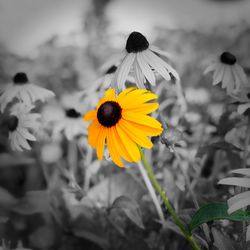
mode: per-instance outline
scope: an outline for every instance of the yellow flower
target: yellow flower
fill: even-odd
[[[107,144],[110,155],[112,159],[118,166],[123,167],[123,163],[122,158],[129,162],[138,162],[141,158],[138,146],[146,148],[152,148],[153,145],[148,136],[156,136],[162,133],[162,127],[160,122],[147,115],[157,109],[159,105],[158,103],[148,102],[157,98],[158,96],[144,89],[128,88],[116,96],[114,88],[107,90],[104,97],[98,103],[95,110],[87,112],[83,119],[86,120],[94,120],[88,127],[88,141],[91,146],[96,149],[98,159],[102,160],[105,143]]]

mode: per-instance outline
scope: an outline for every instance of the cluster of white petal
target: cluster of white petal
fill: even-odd
[[[218,184],[236,186],[246,188],[250,188],[250,169],[245,168],[241,169],[237,169],[230,172],[234,174],[244,175],[244,177],[231,177],[225,178],[219,181]],[[240,209],[247,207],[250,203],[250,191],[245,191],[245,192],[238,194],[234,196],[228,200],[228,208],[229,206],[228,213],[230,214]]]
[[[0,106],[1,112],[3,112],[8,104],[8,103],[12,102],[13,99],[16,98],[20,101],[25,103],[26,105],[30,105],[34,103],[39,100],[43,102],[48,99],[55,96],[53,92],[44,88],[31,83],[29,83],[21,85],[16,85],[12,83],[10,83],[1,91],[2,93],[0,97]]]
[[[10,145],[12,149],[12,150],[23,151],[24,149],[28,150],[32,149],[31,148],[27,140],[32,141],[36,141],[36,139],[33,133],[34,132],[39,128],[39,122],[40,114],[36,113],[31,113],[30,111],[35,107],[33,106],[29,106],[23,103],[18,103],[14,105],[13,106],[10,111],[10,117],[12,116],[16,117],[18,121],[17,124],[16,128],[12,131],[10,129],[9,133]]]

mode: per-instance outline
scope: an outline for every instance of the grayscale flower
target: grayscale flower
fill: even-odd
[[[205,75],[209,72],[213,72],[213,85],[215,85],[219,83],[222,83],[221,87],[226,89],[228,94],[231,94],[238,91],[243,85],[246,85],[247,79],[246,75],[242,67],[237,63],[237,59],[234,55],[229,52],[224,52],[218,57],[213,58],[209,60],[208,61],[208,65],[204,72]]]
[[[150,45],[145,36],[138,32],[132,32],[129,36],[127,40],[126,47],[126,52],[125,56],[122,61],[117,70],[112,81],[112,86],[119,90],[125,89],[125,83],[128,78],[130,72],[135,80],[138,88],[145,88],[144,84],[147,80],[150,84],[155,85],[156,83],[156,79],[155,72],[159,73],[162,77],[168,81],[171,80],[171,75],[178,79],[179,79],[179,75],[167,62],[163,60],[160,56],[167,57],[168,54],[154,46]]]
[[[1,92],[0,101],[0,106],[1,112],[3,112],[8,104],[8,103],[12,102],[13,99],[16,98],[20,101],[24,102],[25,104],[29,105],[39,100],[43,102],[47,99],[52,97],[56,95],[51,91],[44,88],[36,85],[32,83],[30,83],[26,74],[22,72],[18,72],[13,78],[13,82],[8,84],[7,85]]]
[[[7,124],[9,132],[9,136],[10,144],[12,150],[23,151],[23,149],[30,150],[31,148],[27,140],[32,141],[36,141],[36,137],[32,133],[39,128],[39,123],[38,119],[40,118],[40,114],[34,113],[30,113],[30,112],[33,108],[33,106],[28,106],[23,103],[17,103],[12,107],[10,111],[10,115],[7,119]]]

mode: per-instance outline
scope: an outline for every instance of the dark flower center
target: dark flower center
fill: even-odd
[[[16,129],[18,125],[18,119],[17,117],[13,115],[14,116],[10,116],[7,121],[7,124],[9,131],[13,132],[15,129],[16,131]]]
[[[234,65],[235,64],[237,60],[235,56],[229,52],[223,52],[220,57],[221,62],[225,64],[232,65]]]
[[[118,68],[114,65],[110,67],[106,72],[106,74],[110,74],[114,73],[117,69]]]
[[[74,109],[67,109],[65,112],[67,117],[74,118],[78,118],[82,115]]]
[[[248,93],[247,96],[248,99],[250,99],[250,93]]]
[[[13,80],[14,84],[18,85],[22,85],[28,83],[29,80],[28,79],[27,75],[25,73],[21,72],[20,72],[16,74],[15,75],[13,78]]]
[[[146,50],[149,46],[149,44],[145,36],[138,32],[132,32],[129,36],[127,40],[126,47],[127,52],[129,53],[133,52],[134,53],[140,52]]]
[[[111,101],[107,101],[100,106],[97,112],[97,117],[100,124],[106,127],[111,127],[113,126],[120,120],[121,116],[121,112],[122,110],[120,106],[117,102]]]

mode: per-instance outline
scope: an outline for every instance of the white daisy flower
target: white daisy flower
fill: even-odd
[[[179,75],[167,62],[163,60],[160,56],[169,57],[167,53],[161,50],[154,46],[150,45],[146,38],[139,32],[132,32],[129,36],[127,40],[126,47],[126,52],[125,56],[122,61],[117,70],[112,81],[112,86],[119,90],[125,89],[125,83],[128,78],[129,73],[132,73],[138,87],[139,88],[145,88],[144,84],[147,80],[150,84],[155,85],[156,83],[156,79],[155,72],[159,73],[162,77],[168,81],[172,80],[171,79],[171,75],[179,80]]]
[[[23,149],[30,150],[31,148],[27,140],[32,141],[36,141],[36,139],[33,134],[32,131],[36,130],[39,126],[39,122],[38,119],[40,118],[40,114],[34,113],[30,113],[30,112],[33,108],[33,106],[28,106],[23,103],[17,103],[12,107],[10,111],[10,115],[7,119],[7,126],[9,131],[9,135],[10,145],[12,150],[23,151]]]
[[[29,105],[39,100],[43,102],[47,99],[56,95],[51,91],[36,85],[30,83],[26,74],[22,72],[18,72],[13,78],[13,82],[8,84],[5,88],[1,91],[2,93],[0,97],[0,106],[1,112],[3,112],[7,105],[15,98],[16,98],[21,101],[28,105]]]
[[[72,140],[75,137],[79,135],[86,135],[87,133],[87,128],[88,124],[84,121],[82,119],[83,114],[86,112],[85,107],[87,106],[86,104],[81,102],[80,99],[79,93],[75,94],[68,94],[63,96],[61,100],[62,106],[63,112],[64,110],[62,117],[56,121],[54,126],[53,133],[55,135],[61,132],[63,132],[68,140]]]
[[[243,169],[237,169],[230,172],[232,173],[241,175],[245,175],[245,177],[231,177],[225,178],[219,181],[218,184],[226,185],[230,185],[247,188],[250,188],[250,169],[246,168],[241,168]],[[250,205],[250,191],[245,191],[245,192],[238,194],[234,196],[228,200],[228,208],[229,206],[228,213],[230,214],[238,210],[246,207]]]
[[[208,60],[209,66],[205,69],[204,74],[206,74],[209,72],[213,72],[213,85],[215,85],[219,83],[222,83],[222,88],[226,88],[228,94],[231,94],[238,91],[241,87],[241,86],[246,85],[247,79],[246,75],[243,69],[237,62],[237,60],[235,56],[229,52],[224,52],[217,58],[213,58],[210,60]]]

